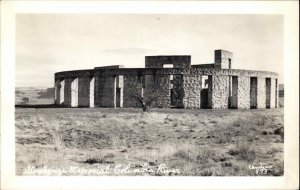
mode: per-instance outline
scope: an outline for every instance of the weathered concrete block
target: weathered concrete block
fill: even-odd
[[[63,105],[69,107],[71,107],[71,90],[72,78],[65,78],[64,83],[65,83],[64,88],[64,100]]]
[[[89,99],[89,107],[95,107],[95,100],[94,102],[95,98],[94,94],[95,86],[95,77],[92,77],[90,80],[90,85],[89,83],[90,88]]]
[[[233,55],[233,53],[228,51],[222,50],[215,50],[215,66],[216,68],[227,69],[231,69],[231,62]]]
[[[62,105],[64,102],[64,80],[62,79],[55,79],[55,104],[58,105]]]
[[[171,103],[170,96],[170,77],[167,75],[156,75],[155,78],[155,85],[157,88],[159,92],[157,101],[154,103],[156,107],[163,108],[170,108]]]
[[[199,75],[183,75],[183,86],[184,90],[183,103],[183,107],[189,109],[200,109],[201,104],[200,100],[201,100],[200,94],[201,96],[201,81],[202,83],[201,76]]]
[[[275,108],[276,102],[276,80],[275,78],[271,78],[271,87],[270,102],[270,108]]]
[[[238,79],[238,108],[241,109],[249,109],[250,107],[250,77],[243,76],[239,76]]]
[[[257,77],[257,108],[266,108],[266,82],[265,78],[263,78],[259,77],[258,79]]]
[[[266,81],[266,108],[271,108],[271,78],[267,78],[265,79]]]
[[[78,78],[74,78],[76,79],[72,79],[71,86],[71,107],[78,107]]]
[[[257,77],[251,77],[250,80],[250,108],[257,108],[257,88],[258,90],[257,81]]]
[[[116,107],[116,76],[108,75],[103,75],[95,77],[97,78],[96,83],[97,100],[97,106],[100,107]]]
[[[172,105],[173,106],[178,108],[182,108],[184,107],[183,104],[184,89],[183,84],[183,75],[174,75],[173,78],[173,101],[174,101]]]
[[[238,86],[239,82],[238,81],[238,76],[233,76],[231,77],[232,81],[232,91],[231,96],[232,94],[231,99],[231,106],[229,107],[234,108],[238,108]]]
[[[68,107],[78,107],[78,78],[76,77],[67,77],[69,78],[65,78],[64,91],[64,100],[63,105],[67,106]]]
[[[228,103],[229,85],[229,76],[212,76],[212,109],[227,109],[228,107]]]
[[[163,65],[168,64],[172,64],[173,66],[173,68],[185,68],[189,69],[191,66],[191,56],[187,55],[183,55],[177,56],[146,56],[145,59],[145,67],[148,68],[163,68]]]
[[[81,107],[89,107],[90,105],[90,80],[91,80],[90,76],[85,75],[78,78],[78,106]]]
[[[123,107],[123,96],[124,84],[123,75],[118,75],[116,78],[116,107]]]
[[[208,104],[207,108],[212,108],[213,106],[213,100],[212,102],[213,94],[213,82],[212,75],[208,75],[208,82],[207,80],[208,84],[208,95],[207,93],[208,98],[208,102],[207,106]]]

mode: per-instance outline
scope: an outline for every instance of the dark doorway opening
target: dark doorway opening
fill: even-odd
[[[201,108],[206,109],[208,108],[208,89],[206,88],[207,89],[202,89],[201,91],[201,95],[200,98],[201,96],[201,101],[200,106]]]
[[[200,99],[200,108],[205,109],[211,108],[209,106],[209,88],[211,88],[211,76],[205,75],[203,75],[201,80],[201,84]]]

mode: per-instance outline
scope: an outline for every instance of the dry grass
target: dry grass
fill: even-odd
[[[17,175],[21,175],[24,169],[30,164],[40,168],[46,165],[52,168],[67,168],[71,166],[78,166],[84,168],[94,168],[98,166],[111,166],[132,164],[134,168],[139,168],[146,163],[150,168],[157,169],[161,163],[171,168],[180,168],[180,174],[170,172],[157,174],[149,173],[125,175],[166,175],[211,176],[241,176],[256,175],[255,171],[247,169],[250,163],[266,163],[273,166],[266,175],[283,175],[283,109],[263,110],[197,110],[153,109],[150,113],[142,114],[140,109],[88,109],[82,108],[66,109],[62,108],[58,109],[40,109],[16,108],[16,153]]]

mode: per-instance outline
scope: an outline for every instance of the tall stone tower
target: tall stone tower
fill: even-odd
[[[222,49],[218,50],[215,50],[215,68],[226,69],[231,69],[232,57],[233,59],[233,53],[225,50],[221,50]]]

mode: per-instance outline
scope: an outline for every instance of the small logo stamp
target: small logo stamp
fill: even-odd
[[[268,172],[268,170],[272,169],[272,165],[269,165],[265,163],[261,163],[257,164],[258,163],[253,163],[249,165],[249,169],[251,170],[255,170],[256,174],[259,175],[266,175]]]

